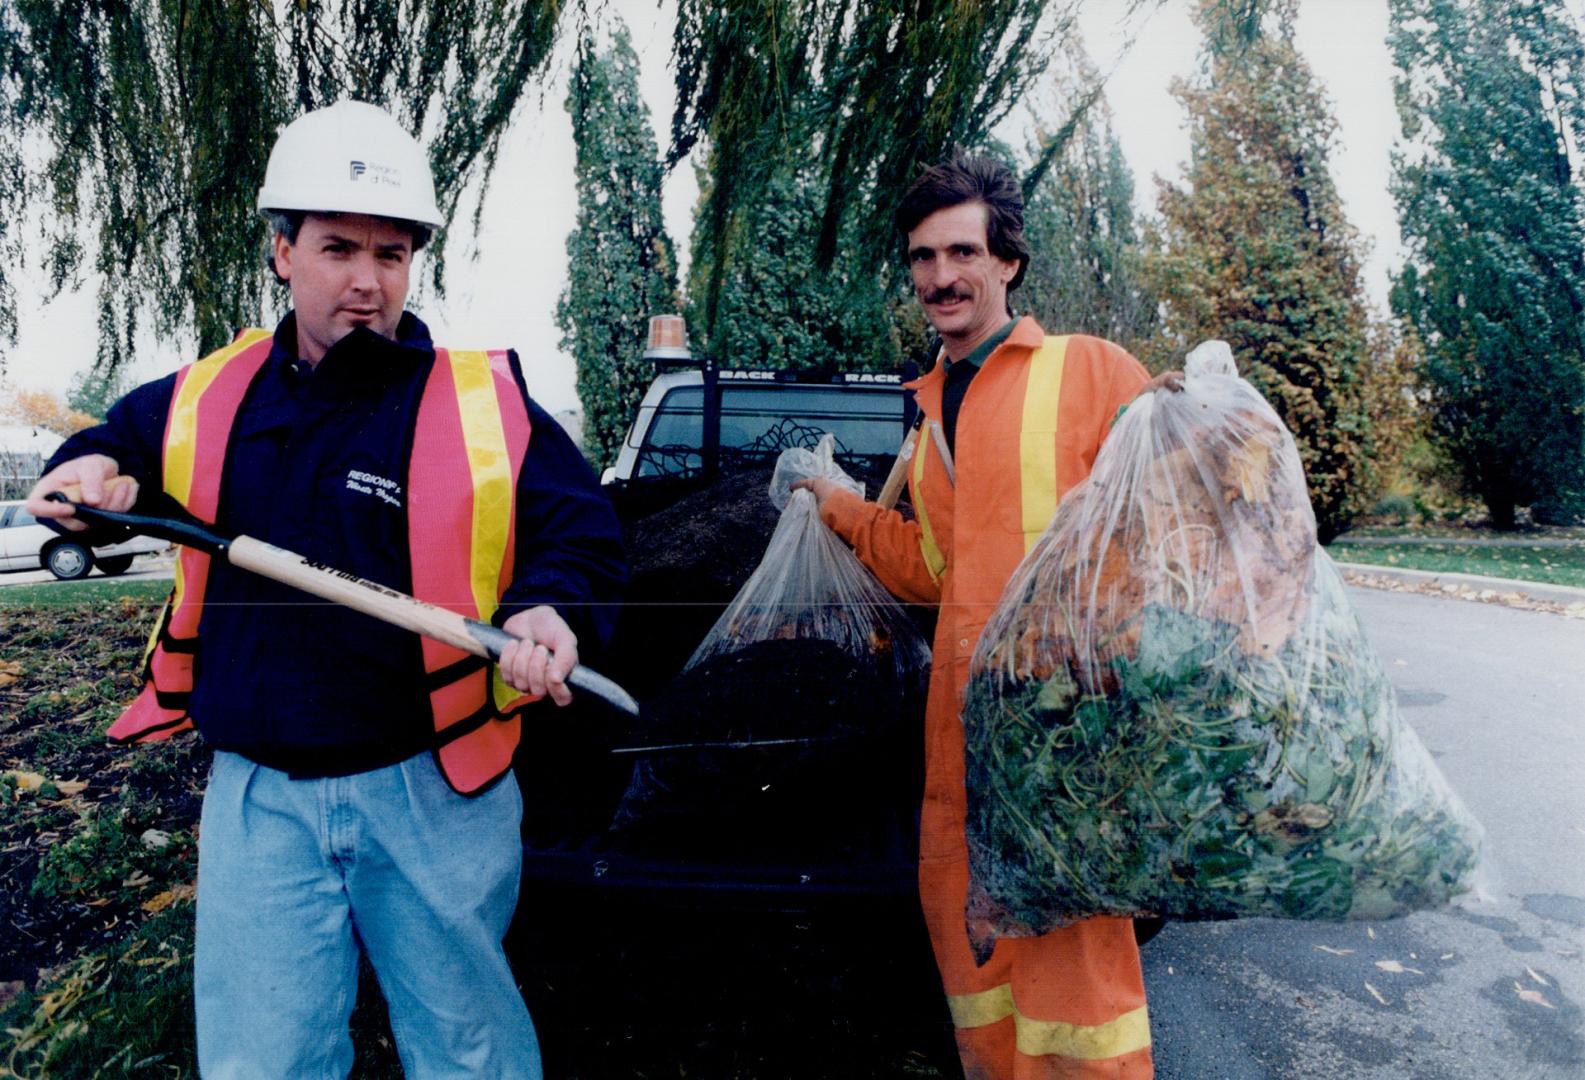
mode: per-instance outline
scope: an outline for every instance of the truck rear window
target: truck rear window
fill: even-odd
[[[904,400],[899,388],[874,389],[845,386],[782,386],[726,385],[722,387],[721,444],[723,463],[770,459],[784,449],[795,446],[813,447],[822,433],[835,435],[838,458],[869,457],[890,459],[902,443]],[[637,476],[689,473],[702,468],[703,387],[677,387],[666,394],[647,428],[636,471]]]

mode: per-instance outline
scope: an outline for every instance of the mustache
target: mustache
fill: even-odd
[[[955,300],[966,300],[971,298],[966,294],[953,287],[948,287],[940,289],[925,291],[921,297],[925,303],[935,304]]]

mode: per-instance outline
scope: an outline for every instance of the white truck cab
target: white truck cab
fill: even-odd
[[[663,371],[653,381],[638,408],[615,464],[604,471],[602,483],[613,484],[664,476],[691,477],[713,468],[773,461],[781,450],[794,446],[813,447],[824,432],[834,435],[838,460],[866,459],[884,468],[898,452],[913,414],[912,397],[903,390],[903,376],[891,373],[807,373],[730,369],[714,370],[707,361],[694,369]]]

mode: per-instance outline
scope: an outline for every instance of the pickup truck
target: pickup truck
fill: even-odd
[[[640,752],[624,744],[643,744],[643,731],[613,729],[610,717],[589,716],[532,735],[537,747],[519,771],[525,793],[525,899],[561,894],[560,902],[592,903],[637,892],[647,905],[795,911],[854,901],[898,902],[913,898],[923,749],[917,725],[822,747],[834,757],[820,775],[845,777],[848,791],[800,791],[780,820],[670,822],[651,828],[612,829],[612,818]],[[759,490],[759,479],[788,446],[813,447],[824,432],[836,436],[838,460],[855,475],[884,478],[915,413],[899,373],[796,373],[729,369],[673,355],[660,357],[657,374],[639,405],[619,456],[601,479],[629,533],[705,488]],[[644,597],[645,575],[639,568],[606,668],[619,679],[630,672],[623,659],[664,647],[683,661],[713,620],[714,608],[679,602],[673,619]],[[764,751],[748,746],[739,751],[711,751],[727,770],[750,771],[764,765]],[[762,544],[742,570],[744,578],[758,561]],[[630,686],[642,699],[653,686]]]

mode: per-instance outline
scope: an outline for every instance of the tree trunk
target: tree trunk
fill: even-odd
[[[1498,531],[1514,531],[1516,527],[1516,505],[1511,496],[1495,493],[1488,493],[1483,497],[1491,519],[1492,527]]]

